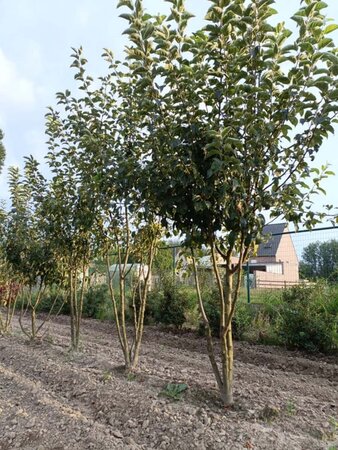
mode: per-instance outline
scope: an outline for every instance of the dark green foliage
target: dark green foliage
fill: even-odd
[[[58,313],[68,315],[70,312],[69,302],[67,301],[67,297],[64,291],[60,292],[56,289],[50,288],[48,293],[42,297],[42,299],[38,308],[38,311],[42,311],[47,313],[52,310],[53,315]]]
[[[312,280],[325,279],[331,282],[338,282],[338,240],[331,240],[326,242],[317,242],[309,244],[303,251],[302,258],[300,265],[300,271],[302,278]]]
[[[220,328],[220,313],[218,300],[217,293],[213,289],[207,294],[205,295],[204,308],[209,321],[210,326],[213,336],[219,336]],[[203,322],[200,322],[199,329],[199,335],[205,335],[205,327]]]
[[[111,319],[113,315],[112,310],[112,304],[107,284],[101,284],[99,285],[95,285],[90,287],[84,296],[83,313],[84,316],[102,320]]]
[[[252,306],[240,301],[238,303],[234,317],[232,321],[232,327],[233,335],[235,339],[241,340],[245,337],[245,333],[249,331],[254,319],[255,313]],[[212,332],[215,337],[218,337],[220,332],[220,310],[218,302],[217,292],[211,291],[206,297],[205,305],[205,309],[210,325]],[[200,322],[199,330],[199,334],[203,335],[205,333],[204,324]]]
[[[178,328],[182,327],[186,320],[186,313],[196,305],[196,298],[189,295],[187,290],[176,286],[172,283],[166,281],[163,291],[159,293],[159,299],[158,308],[156,309],[154,317],[156,322],[168,325],[172,325]]]
[[[58,313],[67,315],[70,313],[69,302],[68,304],[66,293],[52,286],[45,291],[45,292],[36,308],[36,312],[49,313],[50,311],[53,316]],[[27,288],[18,298],[17,305],[17,309],[20,310],[23,304],[25,306],[29,300]],[[33,293],[31,299],[34,306],[36,298],[36,293],[37,292]]]
[[[243,301],[239,301],[232,324],[234,337],[239,340],[243,340],[270,345],[284,345],[288,347],[313,352],[331,353],[338,350],[338,287],[329,285],[323,282],[310,286],[299,286],[284,290],[269,292],[262,294],[260,303],[247,304]],[[219,337],[219,307],[217,303],[217,297],[211,290],[205,301],[205,309],[208,316],[213,335]],[[200,324],[199,333],[203,335],[205,331],[203,324]]]
[[[333,288],[323,283],[318,283],[313,286],[307,286],[296,287],[284,291],[280,308],[280,317],[278,323],[278,328],[282,342],[290,348],[296,348],[312,352],[317,352],[330,353],[338,350],[338,291],[337,287]]]
[[[173,260],[174,256],[173,252],[175,249],[170,248],[170,246],[165,242],[160,242],[159,244],[159,248],[155,256],[153,266],[154,271],[158,273],[163,274],[172,272],[173,268]]]

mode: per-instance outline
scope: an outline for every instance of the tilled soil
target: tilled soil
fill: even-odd
[[[41,343],[29,343],[15,324],[13,336],[0,337],[0,449],[54,450],[71,449],[223,449],[244,449],[295,450],[338,449],[338,360],[333,357],[314,357],[273,347],[257,346],[236,342],[235,383],[236,406],[224,410],[218,399],[217,389],[206,352],[204,339],[191,334],[176,335],[151,327],[146,327],[139,371],[135,377],[126,376],[123,369],[123,360],[113,325],[92,320],[83,320],[82,351],[76,355],[69,352],[69,326],[67,317],[60,317],[50,326],[49,335]],[[158,395],[168,382],[186,383],[189,387],[178,402]]]

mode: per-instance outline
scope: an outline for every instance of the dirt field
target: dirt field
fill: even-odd
[[[28,344],[15,325],[14,336],[0,338],[0,449],[54,450],[69,449],[204,449],[246,449],[293,450],[338,449],[338,362],[336,358],[310,357],[276,348],[236,343],[236,407],[224,410],[219,403],[216,387],[205,350],[204,340],[190,334],[177,336],[154,328],[146,328],[140,370],[134,379],[127,378],[121,366],[123,361],[112,325],[91,320],[83,321],[83,351],[75,356],[68,352],[69,338],[68,318],[61,317],[50,328],[49,338],[39,344]],[[180,401],[173,401],[158,395],[168,382],[186,382],[189,387]]]

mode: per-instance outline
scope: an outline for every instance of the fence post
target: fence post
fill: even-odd
[[[176,247],[173,247],[172,250],[172,262],[173,278],[173,282],[175,285],[176,279]]]

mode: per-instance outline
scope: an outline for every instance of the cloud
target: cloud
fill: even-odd
[[[13,106],[15,107],[19,106],[24,108],[31,107],[35,104],[36,99],[36,95],[34,83],[30,80],[20,75],[15,64],[10,60],[0,48],[0,96],[2,100],[2,106],[6,105],[9,107]]]

